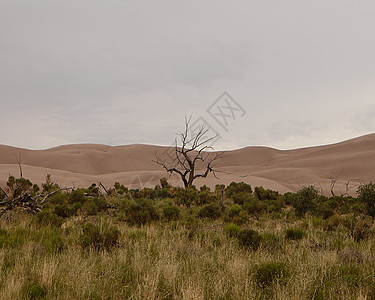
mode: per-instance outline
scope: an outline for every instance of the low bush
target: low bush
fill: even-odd
[[[305,232],[302,230],[300,229],[290,228],[285,230],[285,235],[286,239],[291,240],[298,240],[302,239],[305,235]]]
[[[252,215],[259,219],[260,215],[267,211],[267,205],[264,203],[260,201],[253,196],[247,199],[246,199],[243,205],[244,209],[247,211],[249,215]]]
[[[262,187],[258,187],[258,186],[254,188],[254,193],[257,199],[261,201],[270,200],[277,200],[279,195],[277,191],[274,191],[269,189],[265,189]]]
[[[217,201],[217,195],[214,194],[209,191],[209,189],[201,189],[198,196],[197,203],[199,205],[204,205],[213,202]]]
[[[226,216],[224,217],[224,221],[228,223],[234,223],[238,225],[241,225],[247,222],[249,217],[247,214],[246,210],[243,210],[241,206],[237,204],[233,204],[229,209]]]
[[[104,225],[101,227],[91,223],[87,223],[83,225],[81,237],[80,236],[81,245],[85,250],[91,247],[98,251],[105,250],[109,251],[116,246],[120,235],[120,231],[115,228]]]
[[[217,219],[218,218],[221,216],[221,212],[220,208],[217,204],[213,203],[211,203],[203,206],[198,213],[198,216],[201,218]]]
[[[296,216],[301,217],[303,217],[307,212],[311,213],[315,213],[317,209],[317,203],[319,196],[318,190],[313,186],[305,186],[307,187],[302,187],[295,195],[294,193],[291,203],[294,208],[295,208],[295,212]]]
[[[199,193],[197,189],[192,187],[188,187],[190,188],[180,189],[177,193],[177,201],[176,199],[177,204],[187,206],[185,207],[189,207],[198,200],[198,195]]]
[[[120,210],[123,214],[122,219],[126,221],[129,225],[137,225],[139,226],[159,219],[159,215],[151,200],[147,199],[139,198],[132,200],[125,200],[121,202],[120,206]]]
[[[369,184],[363,184],[357,189],[358,200],[365,205],[366,211],[368,215],[374,218],[375,218],[375,183],[370,182]]]
[[[51,213],[47,211],[41,211],[36,214],[36,219],[39,224],[44,225],[48,225],[52,226],[59,227],[61,226],[63,222],[63,218],[62,217],[57,215],[58,214]]]
[[[47,199],[48,201],[48,203],[57,204],[64,204],[66,200],[67,202],[68,197],[67,194],[61,193],[63,192],[58,192]]]
[[[99,211],[105,211],[107,208],[108,207],[108,203],[106,199],[101,197],[95,197],[94,200],[95,205],[97,206]]]
[[[324,221],[323,225],[323,229],[327,231],[332,231],[336,230],[337,227],[341,224],[341,220],[340,216],[339,216],[335,214]]]
[[[66,204],[59,204],[55,205],[53,213],[63,218],[66,218],[75,214],[78,208],[77,205],[74,205],[74,207],[71,205],[64,203]],[[82,205],[79,203],[74,203],[77,204],[80,206]]]
[[[367,219],[362,219],[364,220],[359,220],[354,226],[352,233],[352,235],[355,241],[358,242],[365,239],[369,238],[369,237],[372,233],[371,228],[372,226],[371,221]]]
[[[62,237],[61,232],[56,230],[57,229],[53,229],[51,230],[45,231],[43,236],[41,240],[41,242],[45,249],[50,253],[57,253],[62,251],[64,247],[64,241]]]
[[[82,207],[82,208],[86,213],[88,215],[96,215],[98,213],[99,209],[95,203],[94,200],[90,199],[87,201],[86,201]]]
[[[22,291],[24,295],[27,299],[42,299],[46,297],[47,293],[47,289],[40,283],[36,281],[27,281],[22,287]]]
[[[69,203],[71,204],[79,202],[79,203],[83,204],[87,199],[87,197],[85,195],[84,189],[78,189],[70,193],[69,198]]]
[[[258,285],[263,288],[268,287],[272,285],[276,282],[281,284],[285,284],[286,280],[290,276],[290,272],[286,264],[282,262],[267,262],[261,264],[255,268],[254,274],[255,280]]]
[[[235,182],[231,182],[225,189],[225,194],[228,198],[232,198],[233,196],[234,195],[240,193],[252,194],[252,189],[250,185],[246,183],[242,182],[237,183]]]
[[[228,212],[227,215],[232,218],[239,215],[242,210],[242,207],[240,205],[236,204],[235,204],[230,207]]]
[[[256,250],[259,248],[262,238],[259,234],[259,233],[254,230],[250,229],[244,229],[240,231],[238,235],[238,239],[240,246],[244,247],[244,248],[252,250]]]
[[[17,227],[17,228],[10,230],[3,230],[5,229],[0,230],[0,248],[5,247],[13,248],[15,249],[20,247],[29,239],[35,240],[39,241],[39,238],[38,233],[28,228]]]
[[[237,224],[231,223],[226,226],[224,230],[225,230],[225,232],[229,237],[234,238],[232,237],[237,237],[239,234],[241,230],[239,226]]]
[[[320,216],[325,220],[334,215],[335,213],[333,209],[329,207],[326,207],[322,208],[319,212],[319,216]]]
[[[262,247],[270,251],[274,251],[280,249],[282,246],[282,242],[280,237],[272,233],[266,233],[262,235]]]
[[[77,202],[73,204],[73,208],[76,207],[79,209],[82,207],[83,211],[88,215],[95,215],[102,211],[106,210],[108,205],[107,201],[103,198],[99,197],[95,197],[95,198],[88,199],[84,202],[83,206],[80,202]],[[77,211],[77,208],[72,210]]]
[[[176,220],[179,218],[180,214],[180,210],[177,206],[171,205],[169,205],[163,208],[163,214],[165,219],[167,219],[167,221]]]

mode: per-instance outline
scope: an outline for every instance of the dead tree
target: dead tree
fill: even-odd
[[[331,174],[329,178],[330,180],[330,190],[331,194],[334,198],[335,195],[335,191],[334,193],[335,186],[337,182],[340,178],[339,176],[335,176],[333,172],[331,172]]]
[[[185,187],[191,187],[195,179],[200,178],[206,178],[212,172],[216,179],[217,177],[216,173],[221,172],[214,168],[214,162],[223,157],[224,152],[210,152],[214,149],[209,145],[220,136],[217,134],[206,137],[209,133],[210,128],[203,125],[199,127],[196,133],[191,134],[191,118],[185,118],[185,130],[178,134],[179,138],[175,138],[175,145],[173,150],[173,154],[166,159],[162,159],[158,157],[153,161],[161,166],[171,175],[174,173],[178,174],[183,182]]]
[[[16,159],[19,167],[20,173],[20,178],[23,178],[23,174],[22,163],[22,156],[20,152],[18,158],[16,155]]]
[[[360,184],[361,180],[358,178],[354,178],[356,179],[350,179],[345,182],[345,193],[341,193],[342,198],[344,196],[348,196],[349,194],[348,195],[349,190],[354,186],[351,186],[351,183],[357,183],[357,185]]]
[[[46,175],[46,182],[43,186],[43,190],[40,194],[36,194],[33,190],[33,186],[30,180],[23,178],[16,178],[10,175],[7,183],[7,187],[4,189],[0,186],[0,211],[3,212],[19,207],[24,209],[34,214],[42,210],[42,205],[48,198],[61,191],[74,191],[74,188],[59,188],[58,185],[53,182],[50,175]]]
[[[341,176],[340,176],[332,170],[329,177],[330,181],[330,191],[332,196],[334,197],[336,196],[335,192],[335,188],[337,183],[341,178]],[[353,188],[352,184],[359,183],[362,181],[358,178],[352,178],[350,179],[349,179],[343,183],[345,188],[345,192],[344,193],[340,191],[340,197],[348,196],[350,194],[348,194],[350,189]]]

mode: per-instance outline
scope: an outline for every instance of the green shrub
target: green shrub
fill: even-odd
[[[214,194],[209,191],[209,189],[201,189],[201,191],[199,192],[197,204],[200,205],[204,205],[209,203],[214,202],[217,200],[217,195]]]
[[[152,199],[156,198],[155,197],[155,193],[153,189],[151,188],[143,188],[143,189],[139,191],[139,198]]]
[[[283,206],[281,201],[277,199],[266,199],[262,201],[266,204],[266,208],[268,212],[281,212],[282,206]]]
[[[166,178],[160,178],[160,184],[163,189],[166,188],[167,188],[171,187]]]
[[[285,235],[286,239],[293,240],[298,240],[302,239],[305,235],[305,232],[302,230],[300,229],[290,228],[285,230]]]
[[[177,204],[183,205],[187,207],[188,207],[192,206],[190,205],[196,202],[198,198],[198,190],[192,187],[188,187],[190,188],[181,189],[178,191],[177,196]]]
[[[95,204],[94,200],[90,199],[84,203],[82,207],[83,209],[87,214],[88,215],[96,215],[98,213],[99,209],[97,205]]]
[[[211,203],[203,206],[200,210],[198,214],[199,217],[203,218],[216,219],[220,217],[221,216],[221,212],[220,208],[217,204],[213,203]]]
[[[249,193],[242,192],[238,192],[231,195],[230,199],[232,199],[234,203],[240,205],[244,205],[244,203],[248,202],[254,199],[256,199],[254,195]]]
[[[224,229],[227,235],[232,238],[238,236],[241,230],[239,226],[237,224],[231,223],[232,224],[228,224],[225,228],[226,229]]]
[[[317,203],[319,195],[318,190],[313,186],[305,186],[307,187],[302,187],[294,196],[292,200],[292,206],[294,207],[296,216],[302,217],[303,216],[308,212],[313,213],[315,213],[317,208]]]
[[[82,204],[87,200],[87,198],[83,189],[78,189],[70,193],[69,198],[69,203],[72,204],[78,202]]]
[[[355,225],[352,232],[352,235],[355,241],[358,242],[362,240],[367,239],[372,233],[370,229],[372,225],[370,220],[365,219],[363,220],[359,220]]]
[[[239,215],[242,210],[242,207],[240,205],[236,204],[235,204],[231,206],[227,214],[228,216],[232,218]]]
[[[252,193],[252,189],[250,185],[246,183],[242,182],[238,183],[234,182],[231,182],[225,189],[225,193],[226,197],[231,198],[235,194],[242,193],[246,193],[250,194]]]
[[[347,216],[342,218],[341,222],[344,227],[345,228],[350,231],[351,235],[353,233],[354,229],[355,226],[357,222],[357,218],[356,217],[352,215],[353,216]]]
[[[262,235],[262,244],[264,247],[265,248],[270,251],[274,251],[280,249],[282,245],[281,242],[281,238],[278,236],[272,233],[266,233]]]
[[[323,225],[323,229],[327,231],[334,231],[339,226],[341,222],[341,218],[337,215],[335,214],[324,221]]]
[[[42,299],[46,297],[47,293],[47,292],[46,288],[42,286],[39,282],[35,281],[30,281],[32,282],[27,282],[23,285],[22,290],[23,294],[29,299]]]
[[[88,195],[89,193],[92,196],[98,196],[99,194],[99,187],[96,186],[96,183],[92,183],[90,187],[87,188]]]
[[[254,230],[250,229],[242,229],[238,235],[238,238],[239,244],[243,247],[247,249],[253,250],[257,250],[259,248],[262,238],[259,234],[259,233]]]
[[[118,183],[120,182],[115,182],[114,186],[114,190],[115,189],[117,193],[122,194],[127,193],[129,191],[127,187],[126,187],[122,184]]]
[[[93,200],[99,211],[105,211],[107,208],[108,207],[108,203],[105,198],[99,197],[95,197],[94,200]]]
[[[62,251],[64,246],[64,241],[62,237],[60,232],[56,230],[50,230],[45,232],[41,241],[42,244],[47,251],[51,253],[57,253]]]
[[[173,205],[169,205],[163,208],[163,214],[167,221],[176,220],[179,218],[180,213],[180,209],[176,206]]]
[[[30,235],[30,230],[28,229],[18,227],[14,230],[8,231],[4,230],[4,229],[0,230],[0,248],[3,247],[18,248],[22,246]]]
[[[165,188],[160,188],[155,190],[155,198],[162,198],[160,199],[168,198],[169,196],[169,190],[172,188],[168,187],[163,187]]]
[[[44,225],[48,225],[52,226],[59,227],[61,226],[63,222],[63,218],[60,216],[59,216],[56,214],[45,211],[41,211],[36,214],[36,219],[39,224]]]
[[[284,204],[289,205],[291,205],[294,200],[295,196],[295,194],[291,192],[288,192],[284,194],[283,197]]]
[[[313,217],[312,220],[312,226],[315,228],[322,227],[324,223],[324,221],[322,217]]]
[[[278,198],[278,193],[277,191],[273,191],[269,189],[265,189],[262,187],[255,187],[254,192],[255,195],[257,199],[261,201],[268,200],[277,200]]]
[[[266,211],[267,209],[267,205],[264,203],[260,201],[253,196],[244,201],[243,207],[249,214],[255,216],[258,220],[260,216],[260,215]]]
[[[272,285],[276,282],[283,284],[285,283],[290,274],[289,270],[286,264],[282,262],[269,262],[261,264],[255,268],[255,280],[258,285],[263,288],[268,287]]]
[[[320,208],[319,215],[325,220],[334,215],[335,214],[333,209],[329,207],[325,207],[321,209]]]
[[[124,214],[123,218],[128,224],[133,225],[140,225],[152,222],[159,219],[159,215],[156,210],[156,209],[153,205],[152,200],[140,198],[132,200],[124,200],[120,205],[120,209]]]
[[[103,225],[101,228],[94,224],[90,223],[85,223],[82,229],[82,233],[80,239],[82,247],[86,249],[91,247],[98,251],[105,250],[109,251],[116,246],[120,235],[120,232],[116,228],[107,226],[108,225]]]
[[[64,204],[64,203],[68,198],[69,197],[65,194],[61,192],[59,192],[53,195],[48,198],[48,202],[56,205],[57,204]]]
[[[54,209],[53,213],[63,218],[66,218],[70,216],[74,215],[75,211],[75,210],[71,205],[67,204],[57,204]]]
[[[234,223],[238,225],[241,225],[247,222],[249,217],[248,216],[246,211],[242,209],[241,205],[235,204],[233,205],[232,205],[224,218],[224,221],[228,223]]]
[[[360,185],[357,191],[358,199],[361,202],[365,205],[367,214],[372,217],[375,218],[375,184],[371,182],[368,184],[364,184]]]

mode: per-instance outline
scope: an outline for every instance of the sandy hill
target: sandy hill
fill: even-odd
[[[220,174],[220,180],[210,176],[206,179],[200,179],[196,181],[197,186],[204,184],[212,187],[220,183],[228,184],[232,181],[244,181],[254,186],[259,185],[284,192],[297,190],[299,186],[312,184],[322,189],[324,193],[329,194],[330,177],[339,178],[336,187],[336,194],[345,191],[345,183],[350,179],[358,179],[365,182],[375,179],[375,133],[330,145],[290,150],[281,150],[265,147],[249,147],[226,152],[224,157],[216,163],[218,169],[226,172]],[[158,183],[161,177],[167,177],[165,171],[152,161],[156,157],[168,157],[170,148],[157,146],[145,145],[110,146],[87,144],[61,146],[45,150],[30,150],[0,145],[0,183],[3,187],[9,174],[19,176],[19,171],[16,157],[21,157],[24,177],[29,178],[32,182],[39,183],[43,182],[46,174],[51,174],[55,181],[62,186],[86,187],[93,182],[101,181],[106,185],[111,186],[117,181],[133,188],[148,186],[153,186]],[[179,177],[173,176],[169,179],[172,184],[179,184]],[[350,191],[355,192],[355,186]]]

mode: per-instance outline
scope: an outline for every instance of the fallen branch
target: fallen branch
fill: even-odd
[[[10,202],[11,200],[7,193],[0,187],[0,189],[2,192],[6,197]]]
[[[104,189],[108,196],[109,195],[111,194],[109,192],[104,185],[100,182],[99,181],[99,186],[100,186]]]

